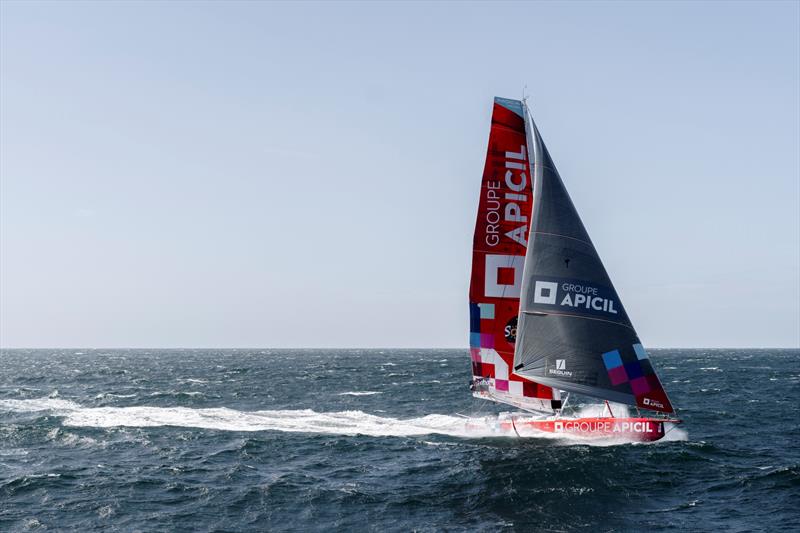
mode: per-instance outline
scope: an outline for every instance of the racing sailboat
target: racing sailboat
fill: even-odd
[[[650,441],[664,437],[666,424],[680,422],[668,416],[675,412],[576,210],[535,125],[525,101],[495,98],[474,238],[470,294],[470,349],[473,376],[470,385],[474,396],[519,408],[524,414],[503,413],[499,419],[501,429],[565,433],[589,437],[618,437],[629,440]],[[562,392],[604,399],[609,414],[589,418],[569,417],[563,409]],[[609,401],[656,412],[652,416],[614,417]]]

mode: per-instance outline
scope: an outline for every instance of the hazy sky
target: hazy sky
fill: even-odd
[[[468,342],[468,290],[472,236],[494,95],[518,98],[527,85],[536,122],[643,342],[652,347],[800,345],[800,10],[798,2],[441,4],[117,3],[4,3],[0,4],[0,345],[8,347],[466,347]]]

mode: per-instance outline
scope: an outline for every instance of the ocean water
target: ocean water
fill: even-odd
[[[800,531],[800,350],[651,350],[662,380],[685,423],[667,440],[649,444],[591,444],[578,440],[466,434],[462,416],[495,414],[499,408],[471,398],[467,386],[470,372],[469,355],[465,350],[7,350],[0,353],[0,531],[336,531],[499,531]]]

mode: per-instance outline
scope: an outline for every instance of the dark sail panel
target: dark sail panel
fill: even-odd
[[[637,335],[532,120],[529,125],[530,152],[534,155],[534,208],[521,293],[519,325],[514,364],[516,373],[551,387],[663,412],[673,412],[673,408]]]

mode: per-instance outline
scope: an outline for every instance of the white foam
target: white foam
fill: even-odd
[[[672,423],[665,423],[665,433],[664,437],[659,442],[670,441],[674,442],[677,441],[683,442],[688,440],[688,431]]]
[[[144,406],[87,408],[68,400],[42,398],[25,400],[0,400],[0,411],[26,412],[49,411],[58,416],[64,416],[63,425],[75,427],[146,427],[171,426],[236,431],[280,431],[350,435],[389,436],[408,436],[432,434],[442,434],[456,436],[482,436],[472,431],[466,431],[464,418],[434,414],[408,419],[375,416],[361,411],[348,411],[321,413],[309,409],[299,410],[271,410],[247,412],[224,408],[151,407]]]
[[[0,411],[25,412],[50,411],[54,415],[64,417],[63,426],[104,428],[121,427],[149,427],[170,426],[232,431],[275,431],[343,435],[392,436],[399,437],[437,434],[458,437],[478,438],[485,437],[518,437],[514,431],[502,429],[496,416],[469,419],[441,414],[433,414],[407,419],[377,416],[358,410],[331,412],[318,412],[309,409],[297,410],[281,410],[241,411],[225,408],[151,407],[147,406],[87,408],[68,400],[48,398],[21,400],[0,400]],[[524,437],[555,439],[567,444],[598,445],[616,444],[621,442],[597,442],[566,434],[549,434],[538,431],[520,435]],[[686,433],[676,429],[669,432],[665,440],[685,440]],[[589,406],[584,409],[593,413],[602,406]]]
[[[150,397],[165,396],[175,396],[179,395],[194,396],[204,396],[204,393],[197,391],[181,391],[171,390],[169,391],[158,391],[154,392],[149,395]]]
[[[124,394],[104,393],[99,393],[93,398],[95,399],[118,398],[133,398],[137,396],[137,394]]]
[[[0,410],[4,410],[16,412],[31,412],[52,410],[53,411],[75,410],[81,408],[80,404],[71,401],[46,397],[45,398],[18,400],[0,400]]]
[[[347,392],[339,393],[340,396],[344,395],[357,396],[365,396],[372,395],[383,394],[382,392],[374,391],[349,391]]]

